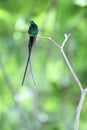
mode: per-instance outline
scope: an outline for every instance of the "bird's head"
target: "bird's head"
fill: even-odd
[[[35,22],[31,20],[30,23],[31,25],[35,24]]]

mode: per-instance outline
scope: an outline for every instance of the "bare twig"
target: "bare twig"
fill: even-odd
[[[75,123],[75,129],[73,130],[78,130],[79,123],[80,115],[82,107],[85,97],[87,91],[84,91],[87,89],[84,89],[81,96],[77,110]]]
[[[40,38],[45,38],[50,40],[52,42],[59,48],[60,48],[62,54],[71,72],[75,80],[80,88],[81,92],[83,91],[83,88],[81,83],[73,69],[69,62],[69,61],[65,54],[63,49],[65,44],[70,36],[70,34],[66,35],[68,34],[63,35],[65,36],[65,38],[61,46],[59,44],[58,46],[58,42],[57,44],[51,37],[42,37]]]
[[[65,37],[64,41],[63,41],[61,46],[50,37],[40,37],[38,38],[46,39],[50,40],[53,44],[54,42],[54,46],[55,44],[60,50],[66,62],[69,69],[70,69],[71,73],[78,85],[80,89],[82,94],[80,100],[77,110],[75,124],[75,129],[73,130],[78,130],[80,115],[82,107],[85,97],[85,96],[87,92],[87,88],[85,89],[83,89],[83,87],[79,79],[73,69],[70,63],[69,62],[69,61],[63,49],[67,41],[71,34],[66,35],[68,34],[63,35],[65,36]]]
[[[61,49],[61,52],[69,68],[75,80],[80,88],[81,92],[83,91],[83,88],[81,83],[76,74],[72,68],[69,62],[67,57],[66,56],[64,51],[62,47]]]
[[[70,36],[72,34],[70,33],[67,35],[68,34],[64,34],[65,38],[61,46],[62,49],[65,45],[65,44]]]

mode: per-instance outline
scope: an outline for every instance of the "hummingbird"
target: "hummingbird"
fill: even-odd
[[[34,83],[35,83],[32,71],[32,67],[31,64],[30,59],[32,48],[35,42],[37,34],[38,34],[38,27],[34,21],[30,21],[30,26],[28,30],[29,37],[28,50],[28,57],[25,69],[22,82],[22,86],[23,86],[26,74],[28,65],[30,61],[30,65],[31,73]]]

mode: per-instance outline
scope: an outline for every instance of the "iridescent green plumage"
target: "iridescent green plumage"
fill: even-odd
[[[38,27],[35,23],[34,21],[30,21],[30,26],[28,30],[28,33],[30,38],[28,47],[29,49],[29,53],[26,66],[23,78],[22,82],[22,86],[23,86],[26,74],[27,69],[30,59],[31,52],[33,44],[35,43],[36,37],[38,33]],[[35,84],[34,78],[32,73],[32,76],[34,82]],[[30,66],[31,67],[31,63]],[[32,72],[32,70],[30,71]],[[33,68],[31,68],[31,69],[32,69]]]
[[[38,33],[38,26],[36,25],[34,21],[30,21],[30,26],[28,31],[28,35],[29,34],[33,36],[36,36]]]

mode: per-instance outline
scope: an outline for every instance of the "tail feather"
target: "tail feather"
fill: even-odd
[[[30,56],[29,54],[27,61],[26,67],[24,73],[23,79],[22,82],[22,86],[23,86],[26,74],[28,66],[28,64],[30,60]]]
[[[30,35],[29,48],[29,53],[26,65],[24,73],[22,82],[22,86],[23,86],[26,74],[29,62],[30,62],[30,69],[32,78],[35,86],[36,86],[36,84],[34,78],[31,64],[30,59],[32,47],[35,42],[36,38],[37,37],[31,36]]]
[[[30,61],[30,68],[32,79],[33,80],[35,87],[36,85],[36,84],[33,73],[32,69],[31,60]]]

